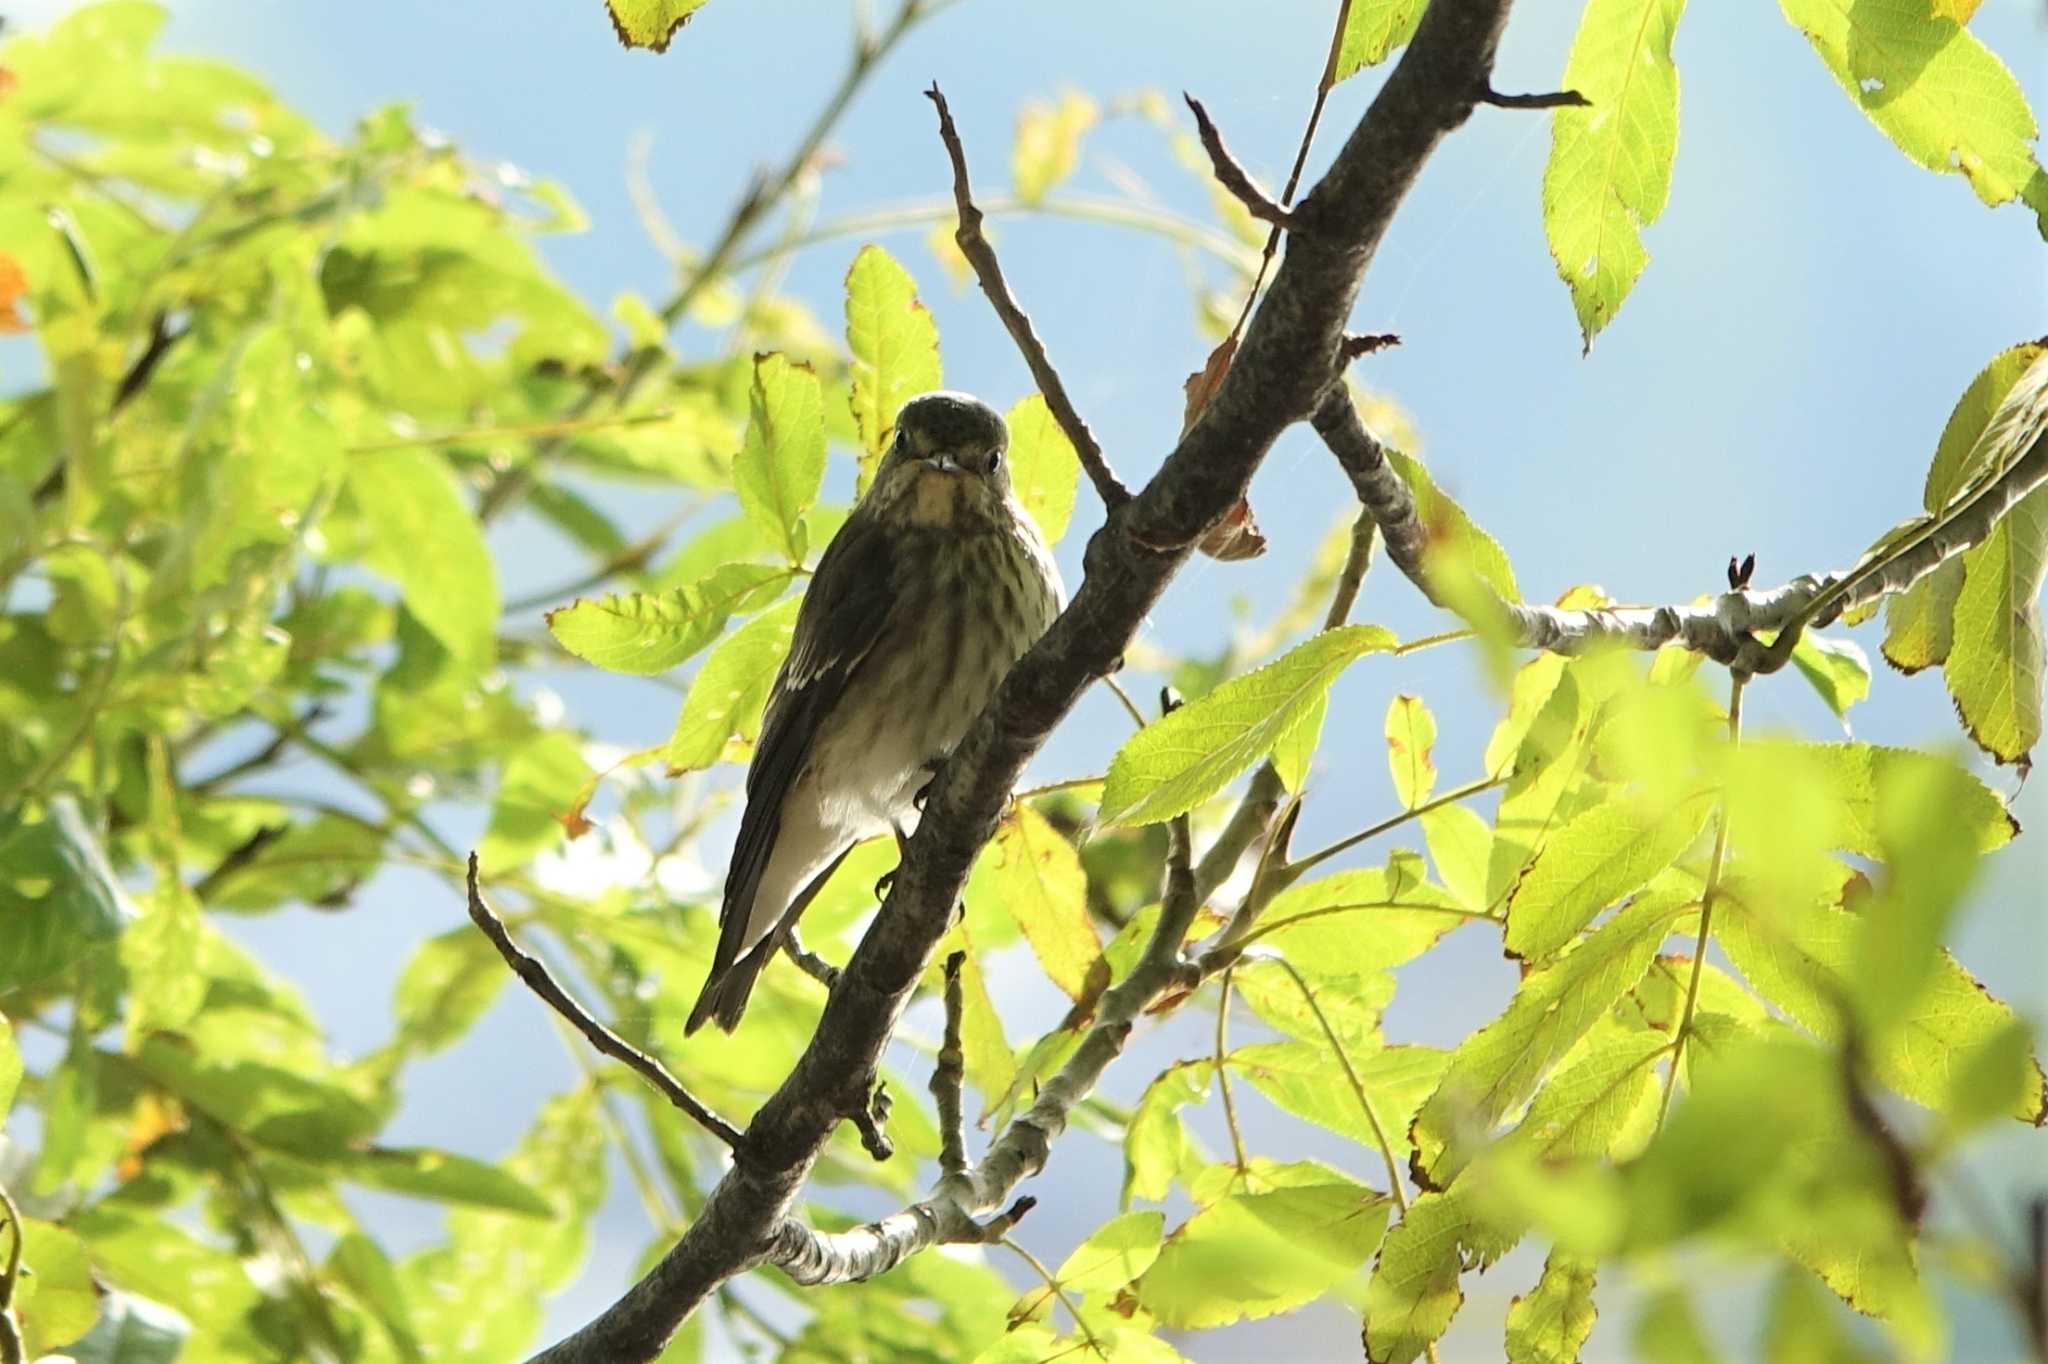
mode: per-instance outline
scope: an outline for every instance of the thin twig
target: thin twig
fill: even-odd
[[[785,932],[783,951],[799,969],[823,986],[828,992],[835,987],[841,974],[839,968],[805,947],[792,926]]]
[[[1107,510],[1114,511],[1128,502],[1132,495],[1107,462],[1106,456],[1070,398],[1030,320],[1013,298],[997,258],[982,229],[983,214],[973,201],[965,150],[943,94],[935,82],[925,93],[936,107],[941,138],[951,163],[958,224],[954,238],[973,269],[984,292],[1017,345],[1045,401],[1076,453]]]
[[[467,862],[467,899],[469,916],[519,978],[552,1009],[570,1022],[597,1050],[627,1065],[683,1112],[737,1154],[743,1147],[743,1135],[692,1095],[661,1062],[629,1044],[591,1016],[572,1000],[538,959],[521,949],[511,938],[501,919],[488,906],[481,895],[479,860],[473,851]]]
[[[1475,97],[1478,103],[1506,109],[1546,109],[1562,107],[1591,107],[1591,101],[1575,90],[1527,94],[1505,94],[1485,85]]]
[[[1229,151],[1219,130],[1200,101],[1184,91],[1184,99],[1194,115],[1201,143],[1210,160],[1213,172],[1221,185],[1255,218],[1273,225],[1276,229],[1295,230],[1297,225],[1288,210],[1269,196]]]
[[[1332,843],[1287,865],[1283,873],[1289,883],[1317,865],[1351,848],[1444,806],[1460,802],[1505,783],[1509,779],[1506,773],[1468,783]]]
[[[948,1176],[965,1174],[966,1168],[962,1090],[964,1079],[964,1054],[961,1034],[964,999],[961,975],[966,953],[955,950],[944,963],[944,1035],[929,1084],[935,1102],[941,1141],[939,1161],[942,1174]]]

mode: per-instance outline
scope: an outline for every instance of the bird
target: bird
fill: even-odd
[[[1045,633],[1064,605],[1064,588],[1050,550],[1011,486],[1007,426],[998,411],[965,392],[935,391],[909,399],[898,412],[893,436],[870,486],[820,557],[799,608],[788,655],[775,679],[745,782],[745,804],[722,898],[719,936],[709,973],[685,1026],[686,1036],[713,1020],[728,1034],[737,1026],[759,973],[840,861],[861,840],[914,825],[924,789],[1017,660]]]

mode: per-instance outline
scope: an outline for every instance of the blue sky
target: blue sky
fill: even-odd
[[[1506,547],[1532,600],[1592,581],[1631,601],[1684,600],[1716,587],[1729,554],[1756,552],[1759,583],[1847,564],[1874,535],[1916,509],[1928,457],[1953,400],[1992,354],[2045,330],[2043,247],[2024,209],[1985,210],[1962,180],[1915,167],[1854,109],[1774,5],[1694,4],[1678,30],[1682,128],[1670,205],[1646,236],[1652,263],[1616,321],[1586,358],[1542,237],[1537,190],[1549,142],[1547,115],[1483,109],[1439,150],[1378,256],[1354,318],[1358,329],[1400,332],[1406,344],[1361,371],[1409,414],[1436,478]],[[625,289],[659,299],[666,265],[636,223],[623,185],[628,142],[650,135],[652,185],[684,238],[703,243],[724,220],[752,168],[789,147],[845,60],[850,11],[834,0],[712,0],[663,57],[619,49],[596,1],[411,4],[177,0],[168,45],[245,64],[331,130],[397,100],[477,157],[507,160],[567,185],[592,215],[589,232],[545,244],[562,276],[601,307]],[[1269,185],[1282,181],[1323,58],[1334,2],[963,0],[907,40],[841,125],[821,194],[825,216],[943,193],[946,168],[921,88],[936,77],[950,96],[982,185],[1001,187],[1018,104],[1069,86],[1102,99],[1147,89],[1200,95],[1241,158]],[[1203,360],[1182,260],[1161,242],[1082,223],[1004,221],[1003,261],[1084,410],[1127,479],[1149,476],[1179,428],[1182,378]],[[1492,717],[1470,657],[1438,651],[1347,676],[1337,698],[1359,721],[1327,739],[1302,838],[1312,843],[1365,823],[1390,806],[1378,721],[1393,690],[1421,692],[1438,711],[1446,781],[1475,772]],[[380,1041],[385,1002],[359,991],[359,970],[388,979],[410,944],[462,914],[429,884],[394,877],[346,919],[294,912],[236,927],[309,989],[344,1048]],[[1252,564],[1193,563],[1146,625],[1170,648],[1214,644],[1221,599],[1271,612],[1350,493],[1305,426],[1282,439],[1253,488],[1274,552]],[[474,1040],[421,1074],[400,1122],[405,1137],[475,1147],[479,1111],[504,1124],[502,1143],[573,1072],[530,1000],[509,994]],[[1993,989],[2041,1020],[2048,1003],[2043,893],[2048,805],[2037,784],[2017,806],[2035,832],[2001,856],[1958,949]],[[920,278],[942,329],[948,380],[1006,406],[1030,387],[1020,362],[978,294],[949,290],[917,231],[883,239]],[[1406,975],[1389,1027],[1416,1041],[1448,1042],[1496,1010],[1513,973],[1476,934]],[[1206,188],[1171,161],[1156,130],[1120,119],[1095,134],[1076,186],[1106,193],[1134,174],[1167,206],[1206,216]],[[1876,742],[1953,744],[1957,732],[1938,677],[1879,674],[1855,732]],[[665,736],[674,714],[648,690],[568,672],[551,680],[574,718],[606,739],[638,748]],[[1579,6],[1525,0],[1510,29],[1495,84],[1512,91],[1556,86]],[[648,1232],[630,1197],[613,1199],[590,1271],[553,1320],[573,1325],[620,1287]],[[1973,27],[2013,67],[2037,109],[2048,109],[2038,5],[1987,0]],[[1091,700],[1039,759],[1046,778],[1100,771],[1125,726],[1112,707]],[[1482,1283],[1446,1359],[1496,1354],[1498,1311],[1534,1274],[1508,1267]],[[1751,725],[1826,734],[1835,722],[1789,674],[1751,690]],[[1407,585],[1382,568],[1369,581],[1359,615],[1413,637],[1444,626]],[[788,285],[833,325],[855,239],[820,247],[795,264]],[[515,523],[499,539],[508,599],[568,575],[570,564]],[[1107,1189],[1116,1153],[1075,1137],[1045,1178],[1059,1188]],[[1330,1310],[1289,1328],[1288,1349],[1353,1357],[1356,1320]],[[1380,78],[1369,72],[1336,92],[1313,169],[1354,123]],[[2011,1190],[2042,1143],[2010,1135],[1984,1167],[1994,1189]],[[1245,1329],[1202,1339],[1201,1359],[1270,1352],[1284,1338]],[[1023,1239],[1056,1261],[1082,1222],[1042,1210]],[[1084,496],[1064,558],[1071,579],[1098,512]],[[1013,1037],[1044,1023],[1042,997],[1006,999]],[[400,1237],[425,1233],[414,1209],[382,1199],[372,1206]],[[1130,1059],[1122,1089],[1178,1045],[1169,1035]],[[23,27],[62,6],[10,6]],[[647,524],[668,508],[644,497]]]

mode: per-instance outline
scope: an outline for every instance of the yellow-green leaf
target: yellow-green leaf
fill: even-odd
[[[656,52],[665,52],[675,34],[706,0],[606,0],[608,13],[620,43],[629,48],[649,48]]]
[[[1010,439],[1008,461],[1013,489],[1048,545],[1058,543],[1067,530],[1075,502],[1080,468],[1078,456],[1041,396],[1034,393],[1015,404],[1007,416]]]
[[[1405,807],[1412,810],[1427,801],[1434,788],[1437,773],[1433,758],[1433,749],[1437,733],[1434,716],[1420,697],[1402,694],[1394,697],[1388,708],[1385,724],[1389,766],[1397,796]]]
[[[1380,63],[1395,49],[1406,44],[1412,38],[1427,0],[1352,0],[1345,14],[1345,24],[1330,75],[1333,82],[1341,82],[1368,66]]]
[[[1955,19],[1940,16],[1926,0],[1780,0],[1787,19],[1806,34],[1824,64],[1850,98],[1913,162],[1938,173],[1962,173],[1982,202],[1994,206],[2022,197],[2034,211],[2042,234],[2048,237],[2048,180],[2031,151],[2038,129],[2021,87],[1998,57]]]
[[[1464,1271],[1459,1237],[1470,1228],[1469,1216],[1459,1200],[1427,1191],[1412,1200],[1404,1217],[1387,1232],[1366,1291],[1362,1340],[1370,1364],[1409,1364],[1443,1334],[1464,1299],[1459,1280]]]
[[[851,403],[861,447],[859,486],[864,490],[891,439],[898,411],[907,400],[943,385],[936,324],[918,296],[914,279],[885,249],[870,243],[857,254],[846,277],[846,339],[851,358]]]
[[[1122,747],[1110,764],[1100,814],[1101,825],[1153,823],[1184,813],[1212,795],[1240,772],[1263,757],[1354,660],[1368,653],[1392,649],[1396,641],[1388,631],[1372,626],[1348,626],[1318,634],[1264,667],[1225,682],[1214,691],[1147,726]]]
[[[788,567],[741,563],[723,565],[694,583],[659,594],[633,593],[577,602],[547,613],[546,621],[551,634],[570,653],[607,671],[650,676],[673,668],[716,639],[732,615],[751,611],[775,599],[792,578]]]
[[[755,365],[750,396],[750,421],[742,447],[733,464],[733,482],[742,508],[783,552],[790,564],[801,564],[808,544],[803,519],[816,498],[823,477],[826,455],[821,389],[815,374],[778,354],[761,357]]]
[[[1096,102],[1076,91],[1064,91],[1055,103],[1029,99],[1019,112],[1011,162],[1016,196],[1026,204],[1036,204],[1072,172],[1078,162],[1081,137],[1098,121]]]
[[[1546,1260],[1541,1276],[1531,1293],[1514,1299],[1507,1316],[1505,1345],[1509,1364],[1575,1364],[1598,1316],[1592,1300],[1596,1268],[1591,1261],[1554,1249]]]
[[[1329,1183],[1232,1194],[1201,1210],[1174,1232],[1139,1284],[1139,1303],[1166,1325],[1187,1329],[1203,1329],[1287,1311],[1310,1301],[1356,1273],[1380,1242],[1386,1225],[1387,1201],[1364,1186],[1342,1181],[1333,1172]]]
[[[792,599],[768,610],[732,634],[711,653],[696,674],[669,745],[668,760],[671,771],[688,771],[709,767],[722,759],[728,740],[736,735],[750,742],[759,732],[760,721],[777,671],[788,651],[801,599]]]
[[[422,449],[404,448],[354,453],[345,462],[347,483],[369,533],[363,551],[364,563],[397,583],[407,609],[467,670],[480,671],[494,660],[500,598],[495,567],[479,525],[442,457]]]
[[[1087,991],[1089,976],[1101,958],[1101,945],[1087,912],[1087,878],[1072,844],[1036,811],[1020,804],[999,829],[994,846],[994,886],[1051,980],[1071,998],[1079,1000]]]
[[[1545,233],[1560,276],[1570,289],[1586,349],[1612,319],[1648,261],[1640,231],[1659,217],[1667,201],[1677,140],[1679,79],[1672,58],[1672,40],[1685,0],[1589,0],[1568,58],[1563,85],[1587,97],[1590,106],[1558,108],[1552,116],[1552,148],[1543,179],[1542,198]]]
[[[1683,852],[1704,826],[1712,807],[1711,799],[1699,796],[1666,810],[1642,801],[1621,797],[1586,808],[1547,840],[1508,901],[1506,940],[1508,952],[1534,962],[1556,952],[1601,911],[1644,886]]]

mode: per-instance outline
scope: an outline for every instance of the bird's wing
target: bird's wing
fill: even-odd
[[[878,638],[894,599],[892,538],[888,528],[856,515],[844,525],[821,557],[799,611],[790,651],[773,687],[745,785],[746,803],[724,893],[720,937],[709,979],[715,981],[740,956],[756,892],[778,837],[784,800],[806,763],[817,735]]]

